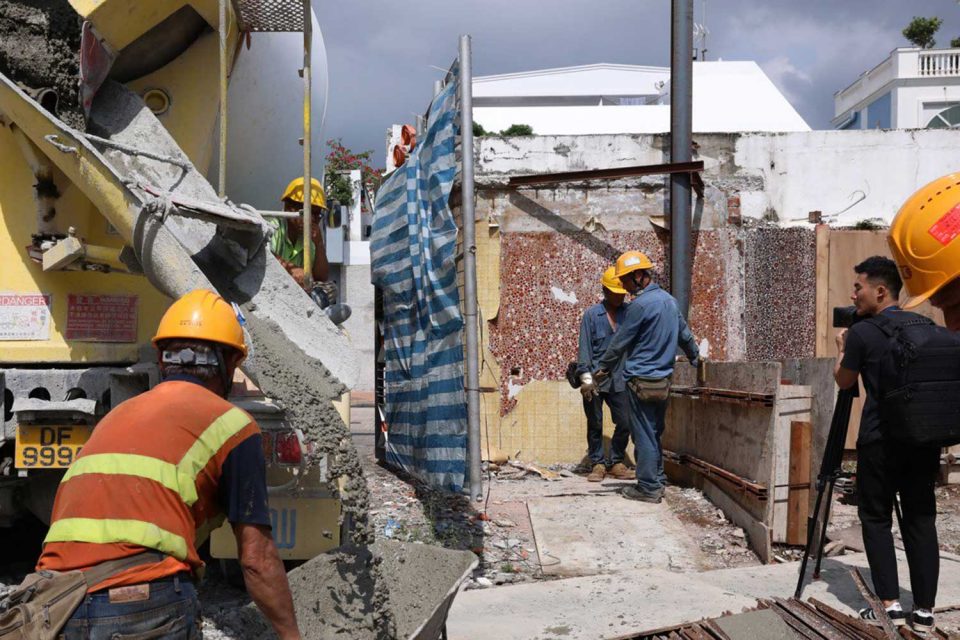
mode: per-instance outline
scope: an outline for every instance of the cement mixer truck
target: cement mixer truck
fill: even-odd
[[[148,340],[171,299],[197,287],[216,289],[243,312],[252,352],[242,378],[235,380],[236,402],[256,416],[264,431],[275,539],[284,559],[304,559],[340,544],[343,497],[335,452],[349,420],[347,394],[357,375],[356,357],[348,339],[287,274],[269,251],[270,225],[261,211],[275,209],[284,183],[304,170],[302,52],[313,49],[308,68],[321,105],[326,66],[316,18],[305,19],[301,3],[211,0],[75,0],[11,1],[0,18],[0,346],[0,392],[4,401],[0,435],[0,527],[13,527],[29,513],[46,522],[59,480],[103,415],[116,405],[158,383],[158,373]],[[232,536],[213,534],[213,555],[231,557]],[[306,148],[320,131],[307,125]]]

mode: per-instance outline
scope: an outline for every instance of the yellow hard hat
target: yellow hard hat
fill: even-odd
[[[161,319],[157,332],[152,341],[156,347],[160,341],[171,339],[202,340],[223,344],[238,350],[246,357],[247,351],[242,328],[232,306],[212,290],[198,289],[186,294],[172,304]]]
[[[616,266],[609,266],[604,272],[601,281],[602,286],[614,293],[619,294],[625,294],[627,293],[616,274]]]
[[[891,224],[888,236],[888,241],[893,257],[899,268],[905,287],[911,298],[903,304],[904,309],[916,307],[960,275],[960,193],[960,173],[952,173],[931,182],[914,193],[902,206]]]
[[[304,181],[302,177],[298,177],[290,182],[281,197],[281,201],[289,200],[303,204]],[[311,204],[315,207],[326,208],[325,197],[321,183],[316,178],[311,178]]]
[[[618,257],[615,268],[615,277],[619,279],[632,272],[639,270],[653,269],[654,265],[646,255],[639,251],[627,251]]]

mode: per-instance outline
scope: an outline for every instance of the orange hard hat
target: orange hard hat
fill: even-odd
[[[651,269],[655,266],[646,255],[639,251],[627,251],[618,257],[615,267],[615,277],[619,279],[634,271]]]
[[[916,191],[902,206],[891,224],[888,235],[888,242],[893,257],[898,266],[906,289],[911,297],[903,305],[904,309],[916,307],[960,275],[960,173],[952,173],[935,180]]]
[[[205,289],[196,289],[181,297],[170,306],[162,318],[152,342],[156,347],[160,341],[171,339],[200,340],[223,344],[240,351],[245,358],[247,351],[243,330],[232,305],[216,293]]]
[[[625,294],[627,293],[619,279],[616,275],[616,266],[609,266],[604,272],[601,281],[602,286],[607,289],[616,294]]]

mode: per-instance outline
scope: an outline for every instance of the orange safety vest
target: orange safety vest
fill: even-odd
[[[55,499],[51,524],[37,568],[62,571],[85,568],[152,549],[168,555],[162,562],[135,567],[94,586],[92,590],[140,583],[203,567],[196,549],[225,519],[216,497],[226,455],[244,440],[260,431],[250,415],[198,384],[185,381],[168,381],[117,406],[101,420],[62,480]]]

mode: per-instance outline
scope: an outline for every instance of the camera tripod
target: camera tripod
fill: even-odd
[[[816,540],[816,562],[812,576],[814,580],[819,579],[829,520],[834,487],[841,474],[841,466],[853,401],[859,395],[858,384],[846,389],[839,389],[823,458],[816,482],[817,494],[813,511],[808,517],[807,541],[802,560],[795,595],[798,600],[802,592],[807,565],[815,540],[819,518],[826,494],[826,499],[819,536]],[[899,502],[895,497],[894,504],[898,521],[902,519]]]

